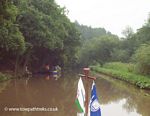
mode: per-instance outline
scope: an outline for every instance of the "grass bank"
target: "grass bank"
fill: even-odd
[[[13,77],[9,74],[5,74],[0,72],[0,82],[5,81],[11,78]]]
[[[134,71],[134,65],[132,64],[128,64],[117,62],[113,62],[115,63],[108,63],[106,64],[102,67],[98,65],[96,66],[91,66],[91,69],[96,72],[104,74],[112,77],[115,78],[122,80],[135,85],[141,88],[148,89],[150,89],[150,78],[149,76],[145,76],[137,74]]]

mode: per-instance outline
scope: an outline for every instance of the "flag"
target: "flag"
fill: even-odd
[[[90,110],[90,116],[101,116],[101,112],[100,105],[98,101],[98,99],[96,91],[96,87],[94,81],[93,81],[91,93],[90,106],[89,104]]]
[[[84,104],[85,100],[85,91],[81,77],[80,78],[78,82],[77,96],[75,102],[77,106],[80,111],[80,113],[85,113],[85,108]]]

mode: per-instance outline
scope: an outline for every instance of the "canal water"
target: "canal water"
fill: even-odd
[[[65,74],[65,76],[57,80],[50,78],[50,79],[40,76],[36,76],[32,78],[14,79],[10,80],[6,82],[0,83],[0,116],[77,116],[77,109],[74,101],[76,97],[77,85],[79,78],[76,74]],[[150,91],[146,91],[135,87],[124,82],[117,80],[111,78],[106,76],[100,75],[96,75],[97,79],[96,80],[96,86],[100,104],[101,106],[101,110],[102,116],[150,116]],[[89,97],[90,93],[91,84],[89,87]]]

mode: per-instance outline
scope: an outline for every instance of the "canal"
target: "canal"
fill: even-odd
[[[14,79],[1,83],[0,84],[0,116],[77,116],[77,109],[74,101],[76,97],[77,85],[79,77],[75,74],[66,74],[61,78],[57,80],[52,78],[48,79],[44,77],[40,76],[36,76],[32,78]],[[97,79],[96,80],[97,95],[98,93],[99,100],[101,107],[102,116],[150,116],[150,91],[143,90],[135,87],[124,82],[102,75],[96,75]]]

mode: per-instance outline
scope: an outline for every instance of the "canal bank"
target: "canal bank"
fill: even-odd
[[[125,72],[124,70],[124,72],[120,70],[109,69],[98,66],[91,66],[91,70],[95,72],[109,76],[113,78],[115,78],[126,82],[134,85],[140,88],[145,89],[149,89],[150,91],[150,78],[149,78],[145,76],[135,74],[130,72]]]
[[[150,106],[150,104],[146,102],[150,102],[150,91],[148,90],[139,89],[139,88],[133,85],[117,79],[104,75],[99,74],[95,74],[95,75],[97,78],[98,76],[96,86],[97,84],[97,89],[100,90],[98,94],[99,94],[100,101],[103,112],[103,114],[115,115],[120,116],[118,115],[125,116],[148,116],[150,115],[150,111],[148,110]],[[146,111],[143,111],[144,110]],[[107,112],[109,113],[106,113]]]

